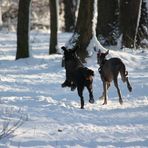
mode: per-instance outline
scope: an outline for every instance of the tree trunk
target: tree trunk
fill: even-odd
[[[2,19],[2,7],[1,9],[2,2],[0,0],[0,30],[3,24]]]
[[[144,43],[144,39],[147,39],[148,41],[148,30],[147,32],[148,28],[148,10],[147,6],[148,2],[145,1],[147,0],[142,0],[142,1],[141,16],[138,30],[137,37],[137,44],[136,42],[137,47],[148,48],[148,45],[145,41]]]
[[[94,0],[90,0],[86,2],[86,0],[80,0],[80,4],[79,8],[78,17],[75,30],[73,35],[71,39],[69,41],[69,46],[75,48],[76,46],[79,47],[77,51],[77,53],[82,61],[83,62],[85,62],[85,58],[89,55],[88,54],[87,48],[93,35],[93,27],[92,29],[93,22],[92,22],[94,14]]]
[[[118,18],[117,12],[118,10],[118,0],[98,0],[98,5],[97,3],[98,11],[97,24],[96,33],[98,40],[104,45],[115,45],[116,43],[117,36],[119,36],[118,32],[115,30],[117,30]]]
[[[29,21],[30,22],[29,18],[30,14],[30,8],[31,0],[20,0],[19,3],[18,17],[17,32],[17,47],[16,60],[21,58],[25,58],[29,57],[29,40],[30,42],[29,37],[30,25]]]
[[[74,31],[75,21],[75,16],[77,5],[77,0],[64,0],[64,11],[65,9],[64,14],[65,26],[65,30],[66,32],[70,32]]]
[[[50,0],[50,5],[49,3],[50,7],[50,41],[49,54],[53,54],[57,52],[57,37],[58,23],[57,18],[58,20],[57,5],[57,0]]]
[[[130,48],[135,48],[136,46],[136,40],[137,34],[139,23],[140,14],[141,3],[142,0],[120,0],[120,27],[122,35],[122,46],[125,47],[123,46]]]

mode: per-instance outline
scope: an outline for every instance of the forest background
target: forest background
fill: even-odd
[[[57,32],[72,32],[73,36],[69,40],[69,44],[73,46],[79,45],[80,49],[78,53],[83,61],[88,55],[87,49],[93,36],[96,36],[98,41],[104,46],[117,46],[119,50],[125,47],[130,48],[147,48],[148,46],[148,10],[148,2],[145,0],[119,0],[109,0],[111,1],[103,0],[96,0],[88,1],[80,0],[71,0],[73,1],[65,0],[45,0],[41,1],[35,0],[30,0],[26,1],[20,0],[1,0],[0,5],[0,26],[1,30],[17,31],[18,40],[17,41],[17,52],[16,59],[29,56],[29,41],[28,34],[30,30],[36,30],[41,31],[50,32],[49,50],[49,54],[56,53],[58,49],[57,44]],[[21,47],[26,48],[24,56],[22,49],[20,50]],[[24,11],[28,8],[28,12]],[[95,23],[96,27],[93,27]],[[75,37],[78,35],[80,37]]]

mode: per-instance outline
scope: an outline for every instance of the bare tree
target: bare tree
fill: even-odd
[[[118,26],[118,13],[117,15],[118,7],[118,0],[98,0],[97,9],[98,7],[98,14],[97,21],[96,34],[99,41],[103,41],[101,43],[104,45],[112,45],[116,44],[116,40],[118,35],[118,32],[116,31],[118,27],[117,24]]]
[[[50,41],[49,54],[52,54],[57,52],[57,34],[58,26],[58,22],[57,18],[58,20],[58,15],[57,10],[58,12],[57,7],[57,0],[49,0],[50,12]]]
[[[65,26],[65,30],[66,32],[70,32],[74,31],[76,16],[75,15],[77,7],[78,0],[63,0],[64,4],[64,14]]]
[[[0,29],[3,23],[2,20],[2,10],[1,6],[2,2],[0,0]]]
[[[77,53],[80,57],[83,62],[85,62],[85,58],[89,55],[88,54],[87,48],[93,35],[93,29],[92,27],[93,23],[94,9],[94,0],[90,0],[86,2],[85,0],[80,0],[80,4],[79,9],[77,21],[74,33],[70,40],[69,39],[68,46],[71,46],[72,48],[79,47],[79,50],[78,48]]]
[[[148,27],[148,9],[147,7],[148,1],[144,0],[142,0],[141,14],[139,26],[137,36],[137,41],[136,43],[137,47],[141,47],[144,48],[148,47],[148,44],[143,40],[148,39],[148,31],[147,33]]]
[[[121,32],[123,36],[122,37],[122,46],[125,47],[123,46],[130,48],[135,48],[136,46],[136,40],[138,29],[140,17],[141,10],[141,6],[142,0],[120,0],[120,26]]]
[[[22,58],[26,58],[30,56],[29,53],[29,40],[30,42],[29,38],[30,24],[30,18],[29,20],[30,15],[30,10],[31,0],[20,0],[19,3],[18,17],[17,32],[17,47],[16,60]]]

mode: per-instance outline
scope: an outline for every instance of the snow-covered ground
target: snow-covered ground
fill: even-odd
[[[61,84],[65,79],[65,70],[61,66],[62,55],[48,55],[48,50],[49,34],[43,33],[32,33],[31,39],[32,51],[32,57],[15,61],[16,45],[16,33],[0,33],[0,136],[0,148],[76,148],[121,147],[148,147],[148,50],[140,50],[134,51],[127,49],[123,51],[110,51],[110,56],[114,56],[122,58],[126,66],[129,73],[129,79],[133,88],[133,92],[129,93],[125,85],[119,80],[120,87],[122,92],[124,103],[122,106],[119,104],[116,90],[113,84],[109,91],[109,99],[107,105],[102,105],[103,101],[98,99],[102,92],[102,83],[97,69],[99,67],[96,62],[96,57],[95,53],[88,61],[87,66],[95,71],[94,83],[93,83],[95,102],[94,104],[89,104],[88,99],[88,92],[84,90],[85,102],[85,109],[81,111],[79,98],[76,91],[72,92],[69,88],[61,88]],[[63,33],[59,33],[59,46],[63,46],[70,36],[70,34]],[[3,132],[5,136],[1,136]]]

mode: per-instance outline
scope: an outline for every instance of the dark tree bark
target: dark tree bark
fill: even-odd
[[[18,17],[17,32],[17,47],[16,60],[21,58],[25,58],[29,57],[29,33],[30,27],[29,23],[30,9],[31,0],[20,0],[19,3]]]
[[[148,27],[148,14],[147,5],[148,1],[144,0],[142,0],[142,4],[141,13],[140,21],[137,35],[137,41],[136,43],[137,47],[147,48],[148,47],[148,43],[147,45],[144,41],[143,43],[143,40],[146,39],[148,40],[148,31],[147,33]]]
[[[57,45],[57,34],[58,26],[58,22],[57,18],[58,20],[58,15],[57,10],[58,12],[57,7],[57,0],[49,0],[50,12],[50,41],[49,54],[53,54],[57,52],[57,47],[56,49]]]
[[[1,28],[3,23],[2,18],[2,9],[1,11],[2,7],[1,9],[2,2],[0,0],[0,30]]]
[[[136,40],[137,34],[139,23],[139,18],[141,3],[142,0],[120,0],[120,26],[121,32],[123,36],[122,37],[122,46],[125,47],[123,46],[130,48],[135,48],[136,46]]]
[[[63,0],[64,4],[64,10],[65,10],[64,14],[65,26],[65,30],[66,32],[70,32],[74,31],[75,23],[76,16],[75,15],[77,7],[77,0]]]
[[[116,39],[118,35],[117,32],[118,17],[117,12],[119,11],[118,8],[118,0],[98,0],[98,5],[97,3],[98,11],[97,24],[96,33],[98,40],[101,41],[101,38],[103,42],[100,42],[104,45],[112,45],[116,44]]]
[[[87,48],[93,35],[93,30],[92,26],[93,24],[92,19],[93,21],[94,7],[94,0],[90,0],[86,2],[86,0],[80,0],[80,3],[78,15],[76,26],[74,33],[72,37],[69,41],[70,46],[73,46],[74,49],[76,46],[80,48],[77,50],[77,54],[79,55],[81,60],[84,62],[85,62],[85,58],[89,55],[88,54]]]

